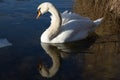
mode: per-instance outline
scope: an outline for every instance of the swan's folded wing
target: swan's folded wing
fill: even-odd
[[[82,19],[87,20],[91,20],[89,18],[85,17],[83,17],[75,13],[69,12],[67,10],[65,11],[62,13],[61,12],[62,21],[62,25],[63,25],[67,22],[71,20],[81,19],[84,20]]]
[[[6,39],[0,39],[0,48],[7,47],[8,46],[12,46],[12,44]]]

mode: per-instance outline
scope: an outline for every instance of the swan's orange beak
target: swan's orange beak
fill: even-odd
[[[37,14],[36,20],[37,19],[41,16],[41,13],[38,9]]]

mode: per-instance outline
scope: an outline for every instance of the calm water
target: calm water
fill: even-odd
[[[48,16],[48,14],[43,16],[38,20],[35,19],[36,15],[36,9],[39,4],[39,3],[47,1],[49,1],[55,4],[59,10],[59,11],[63,12],[65,10],[72,10],[73,0],[30,0],[0,0],[0,37],[3,38],[7,38],[13,45],[13,46],[2,48],[0,50],[0,80],[42,80],[46,79],[42,77],[39,72],[38,65],[42,63],[41,62],[48,66],[50,66],[52,63],[51,58],[47,55],[45,51],[41,46],[39,38],[40,37],[42,32],[48,27],[50,19]],[[76,77],[81,77],[76,73],[83,72],[81,71],[82,69],[78,66],[76,66],[75,61],[73,63],[72,59],[70,59],[62,62],[61,66],[56,74],[53,78],[52,80],[59,80],[63,79],[68,80],[72,80]],[[76,70],[75,73],[78,75],[70,77],[73,73],[72,73],[76,67],[79,67],[80,70]],[[58,53],[57,51],[56,54]]]
[[[38,20],[35,19],[36,15],[36,9],[38,5],[42,2],[49,1],[56,5],[60,12],[62,12],[65,10],[72,10],[73,2],[73,0],[0,0],[0,38],[6,38],[14,45],[9,47],[1,48],[0,51],[0,80],[120,80],[120,76],[119,78],[120,72],[120,57],[119,52],[118,46],[119,48],[119,43],[107,42],[103,41],[102,44],[99,39],[96,43],[96,38],[89,38],[85,40],[80,41],[66,44],[46,44],[40,43],[40,42],[39,38],[44,30],[49,26],[50,22],[49,14],[44,15]],[[111,37],[109,37],[105,39],[107,40]],[[47,77],[52,77],[50,78],[45,78]]]

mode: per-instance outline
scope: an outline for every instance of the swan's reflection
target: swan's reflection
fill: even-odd
[[[49,69],[47,68],[42,64],[39,65],[39,70],[40,74],[44,77],[49,77],[47,78],[54,76],[55,74],[58,70],[60,66],[60,59],[59,52],[58,52],[56,47],[51,45],[52,44],[47,44],[41,43],[41,44],[43,48],[46,52],[51,58],[52,59],[52,63],[53,63],[51,68]]]
[[[65,55],[67,54],[71,55],[69,54],[77,53],[81,53],[86,52],[86,51],[90,46],[90,45],[94,43],[95,39],[96,38],[87,38],[89,39],[82,40],[75,42],[63,44],[53,44],[41,43],[42,48],[43,48],[50,57],[52,59],[52,63],[53,63],[51,67],[49,69],[47,68],[43,64],[39,64],[39,71],[42,76],[45,77],[49,78],[54,76],[57,72],[59,70],[61,58],[66,57]]]

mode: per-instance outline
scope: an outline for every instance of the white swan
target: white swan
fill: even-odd
[[[43,2],[45,3],[40,4],[37,9],[38,9],[37,15],[38,14],[36,18],[39,18],[40,15],[46,13],[46,12],[50,12],[52,14],[51,17],[51,24],[48,29],[46,29],[44,33],[41,36],[41,42],[46,43],[62,43],[74,41],[79,40],[85,39],[89,34],[89,33],[94,31],[96,28],[101,22],[103,18],[98,19],[94,21],[90,20],[89,18],[83,17],[77,14],[70,12],[68,14],[68,11],[66,11],[61,14],[58,11],[52,3],[48,2]]]

